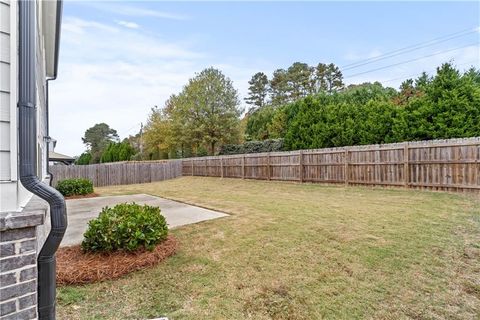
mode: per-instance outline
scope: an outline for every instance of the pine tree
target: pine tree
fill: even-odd
[[[253,112],[256,110],[265,106],[268,94],[269,88],[269,81],[267,76],[261,72],[257,72],[252,78],[249,82],[248,97],[244,99],[251,107],[249,113]]]
[[[274,71],[273,76],[270,82],[270,86],[271,100],[272,105],[276,107],[281,106],[289,102],[289,94],[288,75],[286,70],[282,69],[278,69]]]
[[[315,70],[307,64],[299,62],[295,62],[288,68],[287,73],[288,84],[290,101],[295,101],[298,99],[306,96],[313,93],[312,82],[312,76]]]
[[[315,69],[315,86],[318,93],[322,91],[330,93],[339,91],[344,88],[343,77],[342,73],[339,68],[332,63],[328,64],[319,63]]]

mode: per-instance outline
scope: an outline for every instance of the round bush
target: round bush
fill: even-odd
[[[116,205],[112,208],[107,207],[103,208],[98,217],[89,222],[87,231],[84,234],[84,239],[81,246],[83,250],[94,252],[106,252],[119,250],[134,251],[143,247],[150,251],[154,249],[155,245],[167,239],[168,229],[165,218],[160,212],[159,208],[146,205],[142,206],[134,203],[124,203]]]
[[[66,196],[83,195],[90,194],[94,192],[93,185],[92,181],[85,179],[64,179],[66,180],[59,181],[56,188],[62,195]]]

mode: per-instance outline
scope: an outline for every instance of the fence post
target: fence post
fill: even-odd
[[[409,152],[408,143],[404,143],[404,179],[405,187],[408,188],[409,186]]]
[[[242,179],[246,178],[245,177],[245,155],[243,155],[242,158]]]
[[[99,167],[96,163],[95,166],[95,175],[94,186],[103,186],[99,184],[99,178],[98,180],[99,175],[98,170]]]
[[[267,156],[267,180],[270,180],[271,178],[271,174],[270,170],[271,172],[270,163],[270,153],[268,153]]]
[[[221,178],[225,177],[224,176],[223,161],[223,157],[221,157],[220,160],[221,175]]]
[[[208,176],[207,173],[207,160],[205,157],[204,164],[204,168],[205,172],[204,176]]]
[[[345,149],[344,162],[344,175],[345,185],[348,185],[349,183],[349,171],[348,160],[349,152],[348,148]]]
[[[194,176],[194,160],[192,157],[191,162],[191,176]]]
[[[299,152],[299,179],[302,184],[304,181],[303,168],[304,170],[303,159],[303,152],[301,149]]]

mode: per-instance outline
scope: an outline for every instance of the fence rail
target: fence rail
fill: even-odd
[[[50,171],[53,176],[53,186],[56,186],[57,182],[64,179],[75,178],[83,178],[90,179],[96,187],[102,186],[121,185],[152,182],[157,181],[161,181],[178,177],[182,175],[182,164],[180,160],[173,160],[171,161],[144,161],[120,162],[100,164],[71,166],[59,165],[54,165],[50,166]]]
[[[202,176],[323,183],[332,183],[349,185],[396,186],[410,188],[453,191],[480,191],[480,137],[475,138],[412,142],[390,144],[293,151],[194,158],[180,160],[160,161],[123,162],[78,166],[55,165],[50,167],[53,177],[53,186],[60,180],[70,178],[86,178],[92,180],[95,186],[102,186],[143,183],[172,179],[181,176]]]
[[[434,190],[459,191],[480,191],[480,137],[476,138],[410,142],[380,145],[358,146],[296,151],[193,158],[182,160],[182,175],[187,176],[203,176],[271,180],[326,183],[338,183],[349,185],[401,186],[408,188],[422,188]]]

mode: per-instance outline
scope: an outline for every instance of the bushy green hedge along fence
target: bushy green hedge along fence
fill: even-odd
[[[233,144],[224,145],[220,148],[219,155],[229,155],[238,154],[257,153],[267,152],[284,151],[284,139],[268,139],[270,140],[258,141],[249,141],[242,144],[237,145]]]
[[[90,221],[87,230],[84,234],[84,239],[81,245],[84,251],[99,252],[108,252],[120,250],[133,251],[143,247],[149,250],[153,250],[156,245],[166,239],[168,234],[168,229],[166,221],[159,208],[146,205],[142,206],[134,203],[124,203],[116,205],[112,208],[106,207],[102,210],[97,218]]]
[[[83,195],[90,194],[94,192],[92,180],[84,179],[78,178],[80,179],[66,179],[58,182],[56,188],[62,195],[66,196]]]
[[[340,92],[312,95],[281,107],[274,108],[267,106],[258,109],[248,117],[246,134],[254,139],[275,138],[284,138],[285,150],[313,149],[348,146],[393,143],[398,142],[473,137],[480,135],[480,70],[474,68],[462,73],[450,64],[444,64],[438,70],[434,78],[423,75],[414,80],[405,81],[402,85],[400,92],[377,83],[368,83],[351,86]]]

